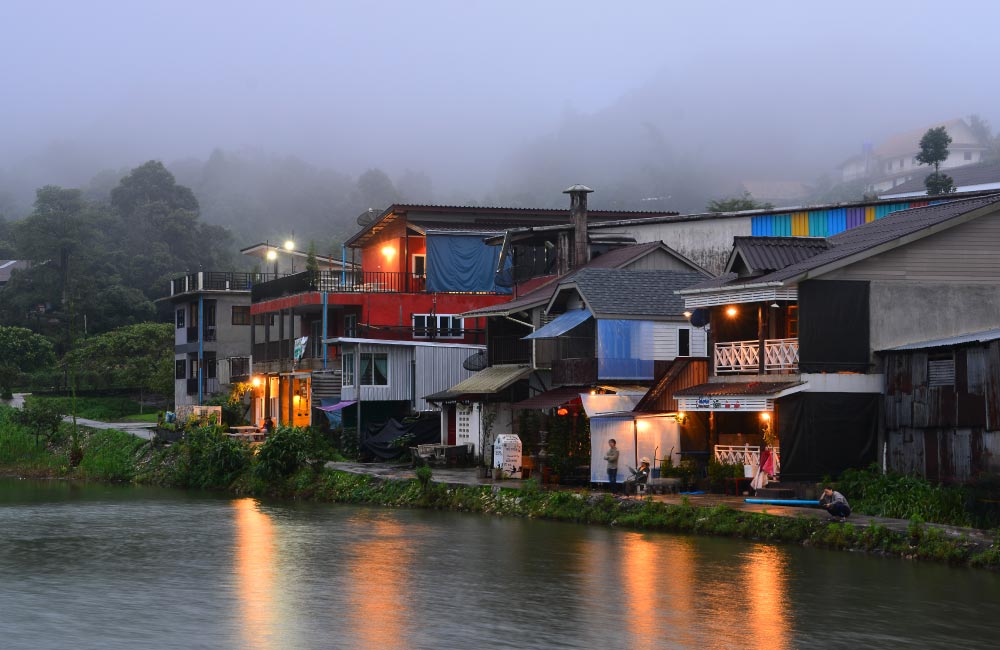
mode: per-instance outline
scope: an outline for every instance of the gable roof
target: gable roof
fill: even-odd
[[[912,343],[882,350],[879,352],[890,352],[919,350],[935,348],[988,343],[1000,339],[1000,329],[989,330],[955,336]]]
[[[1000,161],[990,162],[949,168],[941,170],[953,179],[955,188],[994,184],[1000,187]],[[901,194],[913,193],[926,194],[925,177],[933,172],[933,168],[927,166],[926,173],[921,172],[912,179],[883,192],[882,195],[889,195],[893,196]]]
[[[818,276],[846,265],[947,229],[1000,207],[1000,195],[990,195],[898,211],[866,224],[824,239],[829,247],[812,256],[765,275],[751,278],[738,278],[733,272],[680,291],[681,295],[708,292],[722,288],[743,288],[762,285],[779,286]]]
[[[727,272],[739,272],[740,261],[751,275],[775,271],[809,258],[829,248],[828,242],[824,238],[806,237],[735,236],[734,246],[725,270]]]
[[[949,146],[950,149],[983,149],[987,148],[979,142],[964,119],[958,118],[935,123],[925,127],[891,135],[874,148],[873,154],[882,158],[888,158],[915,154],[920,151],[920,140],[929,129],[944,126],[948,134],[952,138],[952,142]]]
[[[624,246],[610,251],[592,259],[585,265],[560,277],[554,277],[545,283],[511,301],[479,309],[463,314],[464,317],[490,316],[504,316],[547,304],[552,295],[557,283],[568,280],[585,269],[600,268],[622,268],[658,250],[663,250],[686,262],[694,268],[700,268],[694,263],[667,247],[662,241]],[[700,276],[704,277],[709,273],[704,270]]]
[[[434,225],[436,229],[443,229],[446,222],[476,232],[501,232],[509,228],[564,224],[570,224],[570,209],[531,208],[418,204],[393,204],[388,207],[373,220],[344,242],[345,246],[360,247],[400,217],[410,224],[419,225],[425,222]],[[638,219],[676,215],[674,211],[634,211],[588,210],[588,221],[602,221],[626,219]]]
[[[638,317],[668,318],[673,317],[683,318],[684,299],[675,292],[693,284],[704,278],[702,274],[695,272],[661,270],[637,271],[639,270],[586,268],[581,270],[572,277],[560,282],[549,302],[550,308],[560,292],[574,288],[580,295],[595,318]]]

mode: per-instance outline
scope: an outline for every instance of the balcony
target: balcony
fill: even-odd
[[[322,270],[317,272],[306,271],[255,285],[251,289],[252,301],[257,301],[310,292],[345,293],[421,293],[426,291],[426,276],[399,272],[374,272]]]
[[[598,379],[598,359],[592,358],[578,358],[556,359],[552,361],[552,383],[556,386],[571,386],[588,385],[596,383]]]
[[[275,278],[275,274],[263,273],[215,272],[196,272],[171,280],[171,296],[190,292],[203,291],[249,291],[253,286]]]
[[[760,342],[756,340],[715,343],[714,361],[716,374],[758,374],[760,370]],[[799,349],[797,337],[786,339],[768,339],[764,341],[764,364],[763,369],[765,373],[794,373],[798,371]]]
[[[532,346],[531,341],[524,341],[522,335],[515,336],[497,336],[491,337],[488,344],[489,358],[489,365],[514,364],[530,364],[532,359]]]
[[[210,395],[219,392],[219,383],[217,378],[213,377],[202,377],[202,395]],[[187,395],[198,395],[198,378],[190,378],[186,380],[186,391]]]

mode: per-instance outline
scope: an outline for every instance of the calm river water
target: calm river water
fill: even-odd
[[[394,649],[537,648],[673,648],[782,650],[796,648],[996,648],[1000,643],[1000,574],[818,550],[449,513],[323,505],[269,503],[163,490],[0,479],[0,647],[4,649],[243,648],[266,650],[320,648]]]

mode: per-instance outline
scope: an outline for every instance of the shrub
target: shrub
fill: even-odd
[[[307,459],[312,451],[311,437],[308,429],[289,427],[279,427],[275,432],[268,436],[265,442],[259,447],[256,459],[256,471],[262,478],[271,479],[287,477],[296,471]]]
[[[131,481],[136,474],[136,451],[146,442],[130,434],[112,429],[103,429],[95,432],[84,442],[82,459],[79,464],[80,474],[88,478],[117,482]]]
[[[248,444],[224,435],[217,427],[205,426],[190,430],[181,444],[181,462],[176,478],[180,484],[192,487],[227,487],[250,465],[251,453]]]
[[[922,477],[891,472],[883,474],[877,464],[863,470],[846,470],[837,482],[838,490],[846,496],[857,513],[902,519],[918,518],[922,521],[963,526],[972,525],[972,517],[966,506],[966,496],[962,487],[934,485]]]

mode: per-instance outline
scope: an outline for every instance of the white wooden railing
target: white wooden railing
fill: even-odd
[[[715,458],[716,462],[724,464],[751,465],[759,465],[760,459],[761,447],[754,445],[715,445]],[[778,448],[770,448],[774,458],[775,475],[780,473],[780,453]]]
[[[753,374],[759,371],[759,340],[747,341],[722,342],[715,344],[715,373],[720,374]],[[798,338],[766,339],[764,347],[764,372],[782,371],[787,372],[795,372],[798,368]]]

